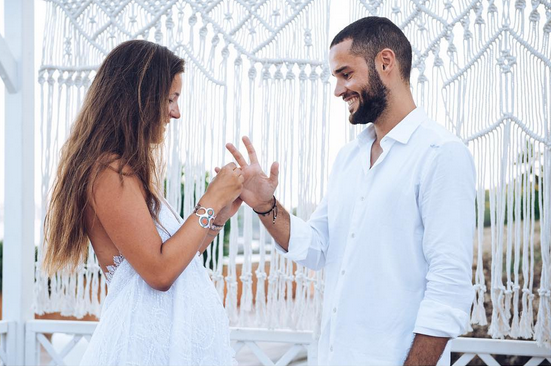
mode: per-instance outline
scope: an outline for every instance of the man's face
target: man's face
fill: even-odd
[[[376,122],[377,118],[383,113],[387,106],[387,98],[388,90],[382,82],[377,71],[376,72],[374,61],[369,65],[363,57],[350,53],[350,48],[352,44],[352,40],[345,40],[331,48],[329,60],[332,73],[336,78],[337,82],[334,93],[338,97],[342,97],[345,102],[347,102],[350,114],[349,119],[352,124],[365,124],[371,122]]]

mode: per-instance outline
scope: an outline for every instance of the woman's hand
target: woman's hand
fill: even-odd
[[[235,215],[243,202],[243,200],[239,197],[232,202],[228,205],[221,209],[216,218],[215,223],[217,225],[224,225],[227,220],[228,220]],[[215,167],[215,172],[218,174],[221,170],[219,167]]]
[[[234,163],[229,163],[219,170],[218,173],[210,183],[205,194],[201,200],[201,205],[209,207],[214,207],[219,215],[223,208],[232,204],[240,195],[242,191],[244,179],[241,169]]]

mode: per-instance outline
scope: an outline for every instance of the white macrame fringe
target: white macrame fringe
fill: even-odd
[[[203,6],[193,1],[173,0],[157,3],[136,0],[124,4],[99,2],[51,0],[48,4],[42,64],[38,77],[41,92],[42,216],[57,166],[58,154],[96,70],[112,47],[126,39],[143,38],[167,45],[186,60],[180,120],[170,125],[165,154],[166,199],[187,217],[205,190],[205,181],[212,179],[213,168],[229,161],[223,145],[229,140],[239,147],[239,137],[244,134],[251,136],[267,170],[274,160],[280,161],[279,201],[306,220],[324,193],[327,173],[329,71],[326,63],[329,27],[329,0],[308,0],[279,6],[271,2],[258,4],[224,2]],[[490,0],[481,2],[372,0],[350,2],[351,21],[367,15],[387,16],[402,28],[413,45],[412,87],[417,103],[469,144],[477,167],[477,213],[475,291],[470,323],[487,325],[485,297],[491,297],[492,314],[489,332],[493,337],[534,338],[542,345],[551,345],[550,203],[551,143],[551,68],[549,38],[551,31],[551,12],[546,1]],[[318,329],[323,293],[323,274],[312,272],[281,257],[251,209],[244,207],[232,221],[228,249],[224,249],[223,231],[206,252],[207,268],[234,325],[274,328]],[[73,277],[61,273],[49,279],[41,274],[42,247],[38,251],[35,287],[35,311],[39,314],[56,311],[80,317],[87,313],[99,315],[107,286],[92,251]],[[491,280],[487,284],[484,275],[484,251],[491,246]],[[490,240],[483,235],[486,204],[490,213]],[[348,125],[345,139],[352,140],[362,128]],[[535,268],[542,268],[538,289],[534,286]],[[184,200],[181,194],[182,170],[184,175]],[[536,223],[536,206],[541,216]]]
[[[241,135],[249,135],[263,159],[261,165],[267,169],[275,159],[281,166],[278,200],[307,219],[323,194],[323,183],[327,176],[327,101],[329,92],[326,53],[329,22],[329,0],[309,0],[282,4],[215,3],[203,6],[194,1],[174,0],[153,3],[136,0],[124,4],[95,1],[72,1],[52,0],[48,4],[42,65],[39,74],[42,105],[42,213],[43,217],[60,149],[98,67],[111,49],[124,40],[140,38],[166,45],[186,60],[180,108],[182,119],[170,124],[164,153],[164,193],[168,202],[186,218],[205,191],[205,183],[212,179],[214,168],[231,160],[224,148],[226,141],[238,146]],[[244,206],[230,223],[229,245],[225,249],[224,230],[204,254],[207,269],[225,306],[232,325],[272,328],[314,329],[321,313],[322,274],[316,274],[282,257],[250,208]],[[48,279],[40,271],[41,248],[36,266],[35,309],[37,313],[59,311],[64,315],[81,317],[87,314],[99,315],[107,289],[104,277],[91,248],[87,260],[74,275],[60,274]]]

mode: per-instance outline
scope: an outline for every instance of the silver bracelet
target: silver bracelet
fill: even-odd
[[[216,218],[214,210],[215,209],[202,207],[200,204],[197,204],[194,211],[195,215],[199,217],[199,225],[204,228],[212,229],[212,223],[215,218]]]

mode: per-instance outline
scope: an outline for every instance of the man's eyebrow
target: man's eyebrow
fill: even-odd
[[[335,75],[340,73],[347,68],[349,67],[346,65],[334,71],[333,75],[335,76]]]

